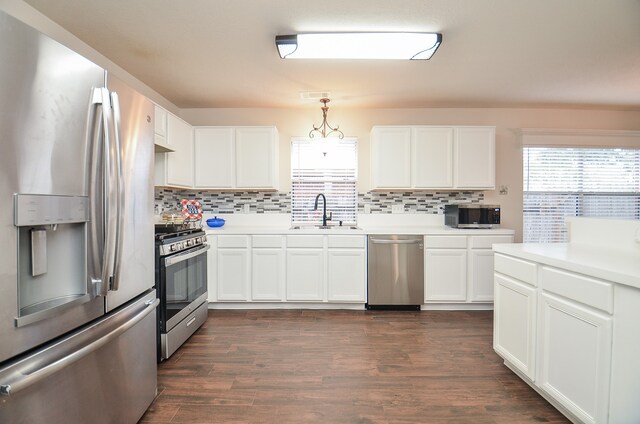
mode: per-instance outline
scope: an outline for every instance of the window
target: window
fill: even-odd
[[[640,149],[602,148],[524,147],[523,159],[524,189],[523,209],[524,215],[523,236],[524,242],[566,242],[565,216],[596,216],[632,219],[640,219]]]
[[[319,200],[317,211],[313,211],[315,197],[320,193],[324,194],[327,200],[327,214],[332,211],[333,221],[337,226],[338,221],[348,224],[356,224],[357,198],[356,184],[357,180],[357,140],[353,138],[346,138],[342,140],[331,138],[318,140],[302,139],[293,139],[292,144],[292,166],[292,224],[319,224],[322,220],[322,199]]]

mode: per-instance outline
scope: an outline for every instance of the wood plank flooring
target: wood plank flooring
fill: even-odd
[[[475,424],[554,423],[570,422],[504,366],[492,348],[492,311],[438,311],[404,312],[376,311],[251,310],[237,311],[210,310],[207,322],[168,360],[159,365],[158,375],[159,394],[140,423],[471,423]]]

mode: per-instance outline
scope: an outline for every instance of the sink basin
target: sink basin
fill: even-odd
[[[361,228],[353,225],[346,225],[342,226],[336,225],[329,226],[315,225],[295,225],[289,228],[292,230],[361,230]]]

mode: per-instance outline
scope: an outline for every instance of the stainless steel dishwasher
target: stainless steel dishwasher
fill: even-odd
[[[367,309],[395,309],[420,310],[420,305],[424,303],[424,248],[423,237],[419,235],[368,235],[368,286]]]

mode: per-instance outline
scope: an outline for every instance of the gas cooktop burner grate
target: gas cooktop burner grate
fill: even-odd
[[[163,240],[196,233],[202,232],[202,228],[189,228],[189,226],[184,224],[155,224],[155,236],[156,240]]]

